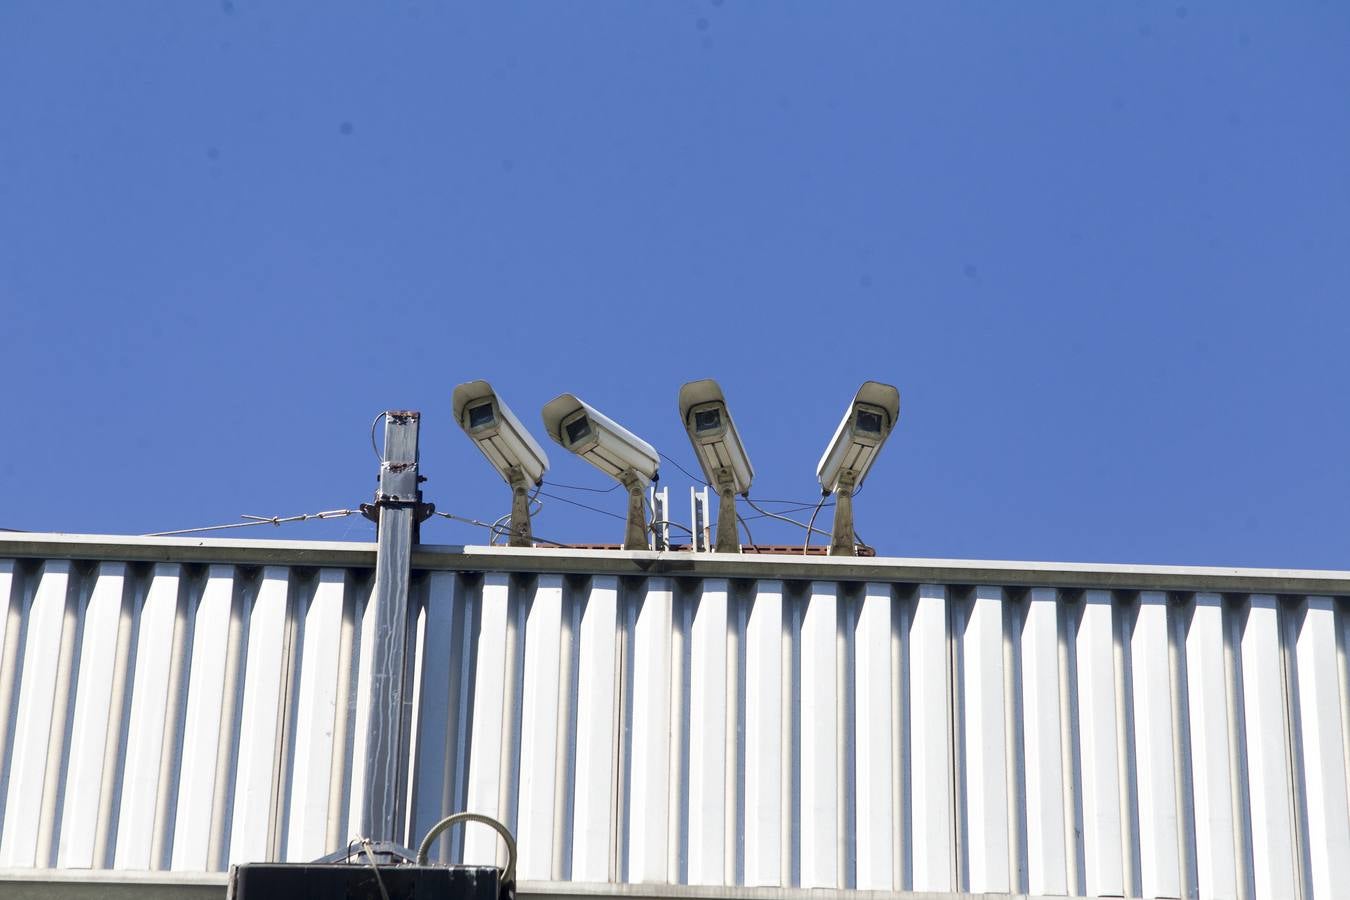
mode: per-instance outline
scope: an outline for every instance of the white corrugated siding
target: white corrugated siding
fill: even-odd
[[[1177,897],[1334,897],[1350,883],[1350,780],[1347,776],[1347,611],[1338,598],[743,579],[418,573],[410,843],[444,812],[467,808],[501,817],[518,834],[521,879]],[[339,847],[351,836],[353,773],[360,772],[369,570],[0,559],[0,866],[218,870],[233,862],[268,858],[307,860]],[[441,839],[440,858],[492,862],[501,853],[490,831],[473,829]]]

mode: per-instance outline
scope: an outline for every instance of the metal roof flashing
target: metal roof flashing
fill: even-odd
[[[1267,568],[1173,566],[1092,563],[889,557],[842,557],[547,548],[517,548],[498,546],[419,544],[412,547],[413,568],[428,571],[541,573],[587,575],[676,576],[796,581],[887,582],[1086,588],[1196,590],[1304,594],[1350,595],[1350,571]],[[296,541],[11,532],[0,534],[0,557],[204,563],[375,566],[376,544],[368,542]]]

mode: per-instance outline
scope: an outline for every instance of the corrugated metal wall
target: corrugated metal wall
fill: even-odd
[[[6,601],[0,629],[0,707],[9,713],[0,723],[1,866],[214,870],[233,862],[279,856],[312,858],[345,839],[352,752],[351,712],[356,691],[355,623],[368,595],[369,574],[332,569],[300,571],[278,566],[47,562],[0,561],[0,601]]]
[[[1348,611],[1333,597],[694,578],[481,574],[418,572],[414,747],[409,788],[413,840],[444,812],[466,807],[500,816],[519,835],[520,878],[1172,897],[1338,897],[1350,890]],[[371,573],[362,569],[0,560],[0,765],[0,865],[207,870],[257,858],[310,859],[345,843],[354,826],[352,773],[361,772],[362,643]],[[499,852],[487,829],[442,838],[441,857],[491,862]]]

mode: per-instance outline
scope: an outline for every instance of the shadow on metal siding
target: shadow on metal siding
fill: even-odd
[[[1097,895],[1327,897],[1350,880],[1350,803],[1347,780],[1350,618],[1337,598],[743,580],[418,573],[408,829],[417,836],[446,811],[467,808],[501,817],[519,835],[521,879]],[[359,814],[349,806],[359,761],[368,571],[0,560],[0,865],[215,870],[245,858],[310,859],[345,843]],[[501,861],[501,850],[487,829],[444,835],[434,852],[442,860]]]

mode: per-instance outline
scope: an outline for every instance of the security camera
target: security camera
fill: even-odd
[[[456,420],[505,480],[510,483],[515,469],[532,485],[541,483],[549,465],[543,449],[496,393],[488,382],[479,380],[457,385],[452,394],[453,409]]]
[[[723,393],[715,380],[705,379],[684,384],[678,394],[681,417],[707,479],[718,491],[720,497],[716,547],[717,552],[740,552],[740,545],[736,531],[735,494],[748,496],[754,471],[730,414]]]
[[[819,462],[817,472],[822,491],[827,494],[837,491],[843,482],[851,482],[852,490],[860,487],[880,448],[893,429],[899,415],[899,392],[894,386],[868,381],[863,384],[847,409],[829,445]]]
[[[643,489],[658,478],[659,456],[653,447],[572,394],[563,394],[546,404],[542,412],[543,423],[550,437],[561,446],[574,453],[623,484],[630,494],[624,550],[648,549],[643,506]]]
[[[882,446],[894,428],[899,416],[899,393],[895,386],[869,381],[863,384],[847,409],[832,439],[818,465],[817,473],[823,494],[836,493],[835,520],[830,551],[832,555],[855,555],[851,496],[861,485]]]
[[[543,449],[496,393],[488,382],[479,380],[458,385],[452,393],[452,407],[457,422],[513,490],[513,498],[509,544],[513,546],[532,546],[532,537],[529,518],[527,490],[529,485],[540,485],[548,468],[548,460]]]
[[[708,481],[715,485],[727,484],[735,494],[748,495],[755,472],[729,412],[722,390],[715,380],[705,379],[684,384],[679,393],[679,404],[682,419]]]

